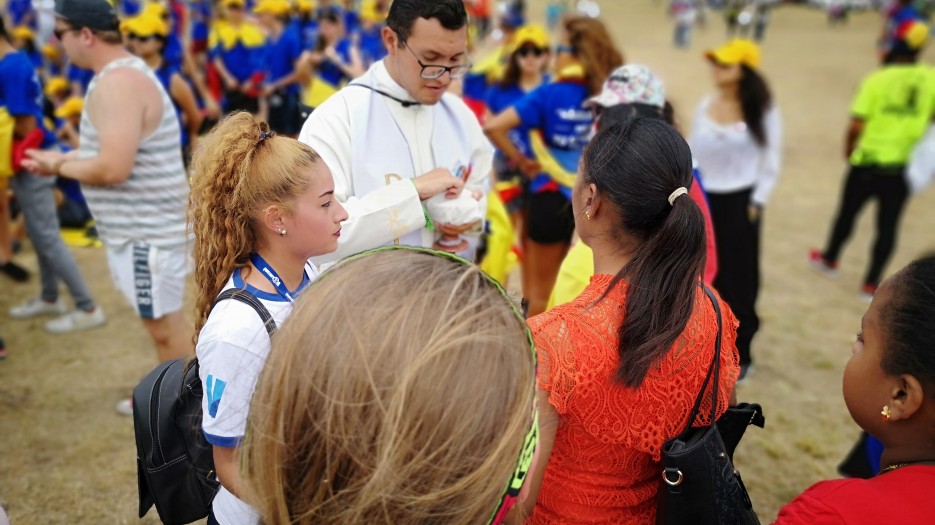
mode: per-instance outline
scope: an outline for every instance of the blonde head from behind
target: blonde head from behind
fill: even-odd
[[[202,139],[193,160],[194,172],[189,210],[189,219],[194,235],[195,276],[197,289],[196,308],[196,332],[203,326],[214,301],[235,269],[246,266],[250,253],[259,250],[263,237],[260,233],[260,215],[264,208],[274,204],[287,213],[293,209],[296,198],[310,186],[309,169],[320,159],[309,146],[289,138],[273,136],[261,139],[269,130],[268,125],[245,112],[238,112],[227,117]]]
[[[244,452],[245,475],[255,495],[254,505],[267,525],[372,523],[413,524],[484,524],[490,519],[514,470],[532,420],[535,392],[535,363],[524,324],[506,297],[475,267],[431,254],[406,250],[374,252],[342,263],[326,273],[302,295],[288,321],[274,337],[272,351],[253,397]]]

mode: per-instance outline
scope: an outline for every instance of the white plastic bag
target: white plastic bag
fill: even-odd
[[[924,189],[935,180],[935,126],[930,126],[926,133],[915,146],[906,169],[906,176],[911,194],[915,194]]]
[[[457,198],[449,199],[443,192],[425,201],[425,208],[433,222],[441,224],[463,225],[479,221],[484,218],[484,212],[479,201],[475,199],[469,190],[464,190]]]

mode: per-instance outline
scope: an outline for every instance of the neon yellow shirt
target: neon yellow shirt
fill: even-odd
[[[579,239],[570,249],[562,263],[548,303],[547,309],[572,301],[587,287],[594,272],[593,251]]]
[[[898,166],[907,164],[913,148],[926,131],[935,113],[935,70],[928,66],[917,64],[897,64],[884,67],[865,78],[853,103],[851,110],[852,116],[865,122],[858,144],[850,158],[851,165],[862,166],[869,165]]]

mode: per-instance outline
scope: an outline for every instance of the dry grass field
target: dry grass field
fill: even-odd
[[[764,69],[781,108],[785,125],[785,158],[782,178],[766,211],[763,244],[763,285],[760,303],[763,328],[755,342],[756,374],[739,392],[740,399],[761,402],[767,416],[767,429],[751,429],[736,459],[764,524],[774,519],[780,507],[815,481],[836,476],[835,468],[858,434],[842,402],[840,381],[864,307],[856,293],[868,256],[872,215],[865,212],[858,231],[844,255],[840,278],[832,281],[810,272],[805,261],[808,249],[823,244],[837,200],[845,167],[841,152],[850,99],[860,78],[875,67],[874,42],[881,22],[876,14],[856,14],[845,27],[828,28],[822,12],[789,7],[776,10],[764,47]],[[10,358],[0,363],[0,504],[7,510],[14,525],[137,523],[135,453],[131,420],[116,414],[113,407],[154,364],[154,354],[143,328],[111,284],[103,250],[77,249],[73,250],[100,304],[110,317],[106,327],[90,332],[60,336],[45,334],[40,320],[13,321],[0,313],[0,334],[6,339]],[[700,53],[724,40],[723,21],[712,14],[705,29],[696,32],[692,50],[675,50],[671,44],[671,22],[665,17],[662,0],[604,0],[603,16],[630,62],[646,63],[663,76],[684,128],[688,129],[695,105],[711,88],[708,68]],[[897,252],[888,269],[892,272],[923,252],[935,248],[935,193],[935,189],[914,198],[906,211]],[[0,312],[36,294],[37,280],[21,286],[0,277]],[[28,248],[17,260],[35,269],[35,259]],[[529,2],[538,16],[545,1]],[[159,523],[153,511],[141,523]]]

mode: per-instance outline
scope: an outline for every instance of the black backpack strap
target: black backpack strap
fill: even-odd
[[[235,288],[231,288],[221,292],[212,306],[212,309],[224,300],[233,299],[248,305],[255,310],[261,319],[269,335],[272,336],[277,329],[275,321],[270,313],[264,305],[252,294],[246,290]]]

